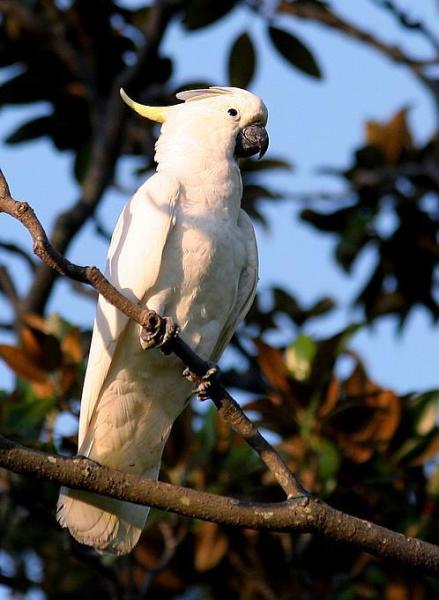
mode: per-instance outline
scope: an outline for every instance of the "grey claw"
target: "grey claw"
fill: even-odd
[[[217,377],[219,373],[219,369],[213,364],[206,372],[202,377],[200,377],[193,373],[189,368],[185,368],[183,372],[183,376],[191,382],[197,384],[196,388],[191,392],[198,395],[199,400],[203,401],[209,398],[209,393],[211,386],[212,388],[213,379]]]
[[[162,339],[158,346],[163,354],[169,354],[172,350],[168,347],[170,343],[176,337],[180,334],[180,330],[179,326],[175,324],[172,318],[168,317],[164,317],[165,327]]]

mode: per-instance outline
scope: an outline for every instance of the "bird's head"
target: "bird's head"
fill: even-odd
[[[185,148],[207,160],[217,160],[252,156],[258,154],[261,158],[268,148],[269,140],[266,128],[268,114],[266,106],[259,97],[243,89],[231,87],[210,87],[212,88],[184,91],[177,94],[177,98],[185,103],[164,107],[152,107],[133,102],[122,89],[121,92],[122,98],[131,108],[144,117],[163,124],[161,138],[158,144],[157,153],[160,160],[160,144],[166,152],[172,144],[175,153],[176,146],[181,152]]]

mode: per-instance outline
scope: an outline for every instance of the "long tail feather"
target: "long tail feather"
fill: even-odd
[[[62,488],[57,506],[57,519],[61,526],[68,528],[71,534],[78,542],[92,546],[98,551],[108,553],[120,555],[129,553],[139,540],[149,512],[149,508],[130,503],[117,500],[88,492]]]

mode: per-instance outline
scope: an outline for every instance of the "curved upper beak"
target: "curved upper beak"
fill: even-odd
[[[267,151],[269,144],[269,136],[263,124],[253,124],[243,128],[238,135],[236,140],[235,155],[240,158],[252,156],[259,153],[259,160]]]

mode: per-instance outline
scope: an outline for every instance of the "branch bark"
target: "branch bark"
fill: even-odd
[[[320,500],[308,495],[277,453],[263,437],[216,377],[212,381],[208,392],[224,420],[255,450],[286,493],[288,500],[281,503],[256,503],[210,494],[122,473],[97,464],[85,458],[66,458],[26,449],[0,436],[0,466],[15,472],[34,476],[74,488],[84,489],[105,495],[174,512],[189,517],[207,520],[227,525],[284,531],[308,532],[325,536],[339,542],[355,546],[380,557],[394,560],[430,573],[439,573],[439,547],[398,533],[338,511]],[[15,201],[11,196],[7,182],[0,170],[0,210],[21,222],[28,230],[34,242],[34,251],[47,266],[74,280],[90,284],[102,295],[128,316],[154,334],[164,331],[164,320],[154,312],[132,303],[110,284],[96,267],[84,267],[73,264],[54,249],[33,210],[27,203]],[[177,335],[167,343],[166,351],[175,353],[197,378],[203,378],[211,366],[202,359]]]
[[[372,553],[376,556],[406,564],[428,573],[439,573],[439,547],[401,534],[336,510],[316,497],[304,496],[277,503],[259,503],[244,501],[236,498],[220,496],[158,481],[147,480],[102,466],[86,458],[67,458],[24,448],[0,436],[0,466],[14,472],[35,477],[77,489],[82,489],[119,499],[170,511],[187,517],[210,521],[230,526],[280,531],[318,534]]]
[[[293,3],[286,1],[280,1],[276,7],[277,13],[291,15],[306,20],[314,21],[340,32],[375,49],[395,62],[400,64],[404,64],[411,68],[419,74],[420,69],[439,64],[439,56],[437,55],[429,59],[420,59],[411,57],[398,46],[386,43],[370,32],[362,29],[331,11],[322,8],[311,3]]]

